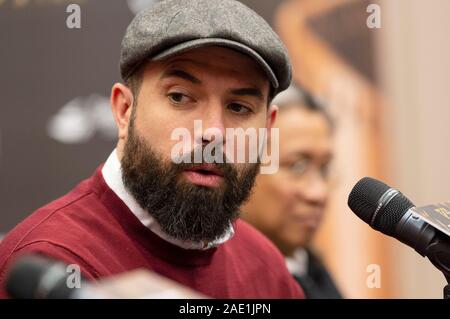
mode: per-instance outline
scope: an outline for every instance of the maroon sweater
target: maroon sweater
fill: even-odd
[[[268,239],[249,225],[239,219],[235,224],[235,236],[218,247],[206,250],[186,250],[165,241],[144,226],[113,191],[106,184],[99,168],[93,176],[82,182],[71,192],[38,210],[14,228],[0,244],[0,297],[7,297],[4,287],[7,269],[15,257],[23,253],[39,253],[72,264],[78,264],[84,276],[91,280],[129,271],[138,268],[146,268],[169,278],[211,297],[218,298],[303,298],[303,292],[286,268],[283,257]]]

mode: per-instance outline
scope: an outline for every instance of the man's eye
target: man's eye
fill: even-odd
[[[232,103],[228,105],[228,109],[229,109],[235,113],[244,114],[248,114],[252,112],[252,111],[250,108],[238,103]]]
[[[290,170],[293,174],[298,175],[302,175],[307,170],[309,165],[309,161],[307,160],[298,160],[290,166]]]
[[[191,99],[190,97],[182,93],[178,92],[172,92],[174,93],[170,93],[167,95],[169,99],[172,103],[179,104],[185,103],[190,101]]]

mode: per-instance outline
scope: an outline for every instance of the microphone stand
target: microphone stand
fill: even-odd
[[[437,235],[426,248],[426,255],[433,265],[441,271],[444,275],[446,279],[448,284],[444,287],[443,291],[444,299],[450,300],[450,245],[447,241],[443,239],[444,236]]]
[[[444,299],[446,300],[450,300],[450,283],[450,278],[447,278],[447,281],[449,284],[447,284],[444,288]]]

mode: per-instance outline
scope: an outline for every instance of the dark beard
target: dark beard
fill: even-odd
[[[217,167],[221,169],[223,174],[223,182],[220,186],[211,188],[192,184],[183,178],[182,172],[199,164],[184,163],[176,164],[170,161],[166,161],[139,137],[135,131],[133,123],[130,123],[128,139],[125,145],[122,161],[122,178],[125,186],[134,197],[140,206],[149,212],[165,233],[176,239],[186,241],[213,241],[225,234],[230,224],[238,218],[240,206],[249,196],[261,164],[242,164],[242,169],[238,170],[231,163],[216,163]]]

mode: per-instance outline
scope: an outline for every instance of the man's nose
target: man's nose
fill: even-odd
[[[219,134],[221,138],[219,141],[225,143],[225,133],[226,129],[225,124],[224,110],[222,105],[218,102],[210,102],[207,106],[203,112],[202,117],[201,115],[203,132],[202,133],[202,140],[207,142],[211,142],[218,141]]]
[[[311,174],[316,176],[309,176],[307,183],[304,184],[302,192],[302,197],[311,203],[318,205],[324,205],[327,199],[328,195],[328,184],[324,177],[317,173],[318,174]]]

